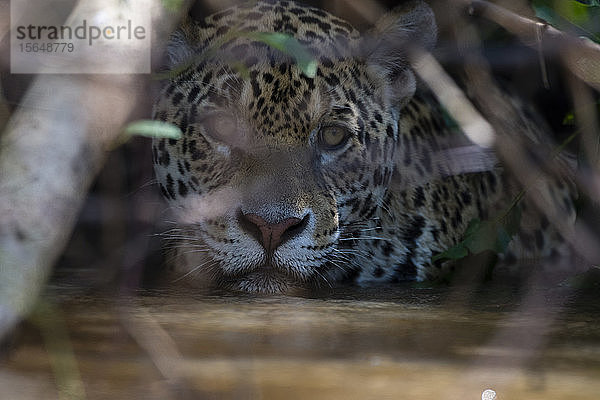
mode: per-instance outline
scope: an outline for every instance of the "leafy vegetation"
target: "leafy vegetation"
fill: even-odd
[[[163,7],[169,11],[174,12],[180,12],[184,3],[184,0],[162,0]]]
[[[521,218],[521,210],[519,204],[529,189],[526,187],[517,194],[506,210],[497,217],[491,220],[482,221],[476,218],[470,221],[462,241],[444,251],[432,257],[432,262],[440,260],[451,260],[458,261],[470,255],[476,255],[487,251],[491,251],[497,254],[502,253],[506,250],[512,239],[517,233],[519,229]],[[576,131],[561,143],[552,153],[551,159],[557,157],[578,135],[580,131]]]
[[[155,75],[157,79],[173,79],[182,73],[194,63],[203,61],[209,59],[219,52],[220,47],[236,38],[246,38],[264,43],[273,48],[293,58],[301,72],[308,77],[314,78],[317,70],[317,61],[304,46],[296,38],[289,34],[276,32],[242,32],[234,28],[202,52],[172,69],[164,73],[160,73]],[[230,62],[230,66],[238,72],[245,78],[247,75],[247,68],[241,61]]]
[[[138,120],[127,125],[123,131],[123,135],[126,140],[133,136],[142,136],[152,138],[180,139],[182,135],[180,128],[170,123],[153,120]]]
[[[465,233],[463,240],[443,252],[432,257],[432,261],[445,260],[460,260],[470,255],[474,255],[489,251],[496,253],[501,253],[505,251],[513,237],[518,231],[521,217],[519,203],[527,191],[526,187],[513,201],[507,210],[495,219],[483,221],[476,219],[471,220]],[[531,3],[537,17],[544,20],[558,29],[586,37],[600,44],[600,0],[533,0]],[[563,125],[576,125],[575,114],[571,111],[564,116]],[[554,157],[571,142],[579,132],[575,132],[554,151]],[[596,108],[600,113],[600,102],[596,102]]]
[[[314,78],[316,74],[317,66],[316,60],[298,40],[289,34],[273,32],[251,32],[245,35],[251,39],[262,42],[294,58],[301,71],[309,78]]]
[[[445,251],[431,258],[433,262],[440,260],[459,260],[470,255],[474,255],[482,253],[489,250],[495,253],[503,253],[507,248],[514,235],[518,232],[521,216],[521,211],[518,204],[524,193],[515,200],[505,213],[501,214],[497,219],[482,221],[476,218],[471,220],[465,233],[463,240]]]
[[[540,18],[559,29],[565,31],[589,38],[600,43],[600,0],[533,0],[532,5],[538,18]]]

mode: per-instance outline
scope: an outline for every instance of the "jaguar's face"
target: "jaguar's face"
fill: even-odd
[[[181,140],[157,140],[154,145],[155,168],[163,193],[172,206],[180,227],[172,232],[180,250],[175,270],[186,279],[217,283],[245,291],[280,292],[309,283],[327,283],[345,274],[356,265],[355,255],[349,245],[377,215],[393,171],[393,156],[398,134],[399,105],[414,91],[414,79],[407,69],[396,76],[402,89],[391,90],[389,75],[384,68],[356,55],[361,44],[358,34],[345,23],[334,39],[325,32],[311,41],[306,32],[299,37],[313,50],[318,67],[315,76],[308,76],[292,58],[247,36],[237,37],[219,48],[224,56],[203,58],[192,63],[166,86],[155,110],[156,118],[176,123],[184,133]],[[196,29],[200,39],[210,36],[219,24],[209,18],[205,28],[195,25],[184,29]],[[256,20],[255,31],[270,31],[273,19]],[[278,12],[299,24],[297,12],[289,8]],[[317,10],[322,18],[334,18]],[[303,7],[307,15],[313,9]]]

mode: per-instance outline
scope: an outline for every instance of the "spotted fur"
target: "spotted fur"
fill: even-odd
[[[516,191],[507,189],[504,173],[495,162],[481,171],[445,175],[442,155],[450,142],[455,146],[466,143],[463,134],[448,126],[437,101],[417,81],[406,60],[407,45],[432,46],[435,41],[435,21],[430,9],[421,2],[414,1],[384,17],[370,33],[362,35],[348,23],[324,11],[289,1],[256,1],[212,15],[202,21],[187,21],[173,36],[169,50],[170,64],[176,72],[164,87],[155,107],[155,118],[177,124],[184,133],[181,140],[156,139],[153,148],[155,168],[161,190],[177,217],[179,226],[168,234],[177,243],[174,270],[185,280],[256,292],[281,292],[297,286],[324,285],[350,279],[362,284],[436,278],[443,264],[431,262],[431,257],[460,241],[471,218],[485,218],[501,208]],[[295,37],[319,63],[314,78],[301,69],[293,57],[257,39],[255,32],[280,32]],[[276,249],[266,249],[244,215],[256,215],[272,225],[292,218],[299,221]],[[549,237],[534,228],[528,241],[515,241],[514,252],[524,246],[534,253],[548,247]],[[329,147],[321,143],[324,128],[339,127],[346,135],[342,145]]]

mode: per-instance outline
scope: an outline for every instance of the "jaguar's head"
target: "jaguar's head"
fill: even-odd
[[[200,22],[187,21],[174,35],[168,50],[173,74],[156,104],[155,118],[177,124],[183,132],[182,140],[156,140],[153,147],[156,173],[162,191],[174,211],[179,225],[170,236],[178,242],[179,255],[174,266],[178,274],[191,281],[218,284],[245,291],[280,292],[309,283],[328,283],[350,272],[369,260],[352,252],[350,244],[380,213],[394,166],[394,154],[399,135],[399,117],[415,89],[415,78],[408,65],[406,55],[409,45],[431,46],[435,40],[435,23],[430,9],[421,2],[413,2],[384,16],[370,33],[362,35],[348,23],[323,11],[288,1],[257,2],[215,14]]]

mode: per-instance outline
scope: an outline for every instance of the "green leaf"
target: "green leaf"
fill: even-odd
[[[275,32],[251,32],[246,35],[252,39],[262,42],[280,51],[293,57],[301,70],[307,77],[312,78],[316,77],[317,65],[317,61],[297,39],[288,34]]]
[[[439,260],[446,260],[444,259],[453,260],[458,260],[463,258],[468,255],[468,251],[466,247],[461,243],[451,247],[445,251],[432,257],[432,262],[435,262]]]
[[[181,10],[184,2],[184,0],[162,0],[163,7],[168,10],[172,12],[177,12]]]
[[[465,236],[468,236],[472,235],[477,232],[482,222],[479,218],[473,218],[469,223],[465,232]]]
[[[595,41],[600,43],[600,1],[596,0],[585,2],[573,0],[558,0],[554,1],[546,0],[533,0],[532,5],[537,17],[542,19],[559,29],[574,32],[580,35],[589,37]]]
[[[492,221],[482,221],[479,225],[476,230],[466,236],[463,242],[471,254],[477,254],[487,250],[491,250],[496,251],[497,229],[497,224]]]
[[[590,6],[574,0],[566,1],[555,2],[555,8],[559,15],[571,22],[577,25],[582,24],[586,24],[588,20],[589,16],[589,10]]]
[[[574,125],[575,123],[575,117],[573,112],[571,111],[570,110],[565,116],[562,122],[563,125]]]
[[[476,217],[469,222],[462,241],[451,247],[445,251],[432,257],[432,262],[440,260],[459,260],[469,255],[475,255],[487,251],[492,251],[495,253],[501,253],[505,252],[513,237],[518,231],[520,225],[521,215],[521,211],[517,203],[509,208],[506,214],[493,220],[482,221]]]
[[[124,135],[128,137],[135,136],[141,136],[153,138],[181,139],[182,134],[180,128],[170,123],[161,121],[151,120],[140,120],[131,123],[124,128]]]

